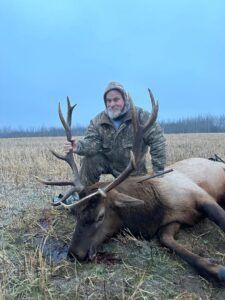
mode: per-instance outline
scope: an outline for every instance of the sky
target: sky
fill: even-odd
[[[104,109],[103,94],[105,88],[110,81],[119,81],[131,95],[136,105],[151,110],[147,89],[150,87],[155,97],[159,102],[159,120],[174,120],[201,115],[220,115],[225,113],[225,0],[219,0],[116,0],[0,0],[0,128],[36,128],[54,126],[60,126],[57,110],[59,100],[65,113],[67,95],[77,107],[72,120],[74,125],[87,125],[94,116]]]

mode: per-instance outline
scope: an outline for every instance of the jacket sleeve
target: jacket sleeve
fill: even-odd
[[[152,161],[153,170],[154,172],[163,171],[166,164],[166,140],[163,134],[163,132],[160,126],[156,121],[145,133],[144,136],[144,142],[150,147],[151,163]],[[146,120],[148,117],[146,119],[146,115],[145,113],[144,119]]]
[[[77,147],[75,153],[79,155],[86,156],[91,156],[97,154],[97,153],[101,148],[102,143],[101,138],[98,131],[97,127],[95,125],[93,120],[92,120],[89,125],[87,129],[86,133],[83,139],[78,141],[77,143]]]

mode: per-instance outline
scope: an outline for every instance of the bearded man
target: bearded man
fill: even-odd
[[[74,153],[83,156],[80,172],[80,178],[83,185],[87,186],[99,181],[101,174],[112,174],[115,178],[125,169],[129,162],[130,156],[130,151],[133,145],[133,127],[131,121],[130,101],[129,96],[122,85],[116,82],[110,82],[105,91],[103,97],[106,109],[91,120],[86,133],[84,139],[78,141],[74,139],[70,142],[65,142],[64,147],[65,152],[69,152],[72,148]],[[163,171],[166,161],[166,155],[165,138],[158,123],[156,121],[145,133],[143,137],[143,143],[142,150],[143,158],[138,169],[134,171],[131,175],[135,176],[140,175],[144,175],[147,173],[146,162],[146,153],[150,147],[151,160],[154,173]],[[149,113],[141,108],[135,107],[140,124],[144,124],[149,117]]]

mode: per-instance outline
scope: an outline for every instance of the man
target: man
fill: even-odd
[[[110,82],[106,89],[103,97],[105,103],[106,109],[95,117],[90,123],[85,136],[83,140],[79,140],[73,139],[72,142],[65,142],[64,147],[65,153],[72,149],[74,153],[83,156],[80,172],[80,176],[81,182],[85,185],[90,185],[98,181],[101,174],[112,174],[115,178],[125,169],[129,162],[130,156],[130,150],[132,149],[133,137],[131,120],[130,103],[129,96],[121,84],[116,82]],[[147,173],[145,156],[150,145],[150,151],[153,169],[155,173],[164,170],[166,159],[165,139],[159,125],[155,122],[149,130],[144,134],[142,151],[144,159],[139,166],[139,169],[133,172],[132,175],[143,175]],[[149,117],[149,113],[140,108],[135,107],[140,123],[144,124]]]

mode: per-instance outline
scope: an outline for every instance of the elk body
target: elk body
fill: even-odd
[[[194,158],[183,160],[172,165],[173,171],[160,177],[148,179],[144,177],[127,177],[137,165],[141,158],[139,156],[143,131],[154,122],[157,116],[158,106],[155,102],[153,96],[150,91],[153,109],[149,121],[144,125],[140,125],[133,109],[134,135],[135,137],[129,165],[120,176],[110,183],[97,183],[90,187],[83,187],[79,180],[77,169],[70,153],[64,157],[53,152],[55,156],[66,161],[71,167],[75,179],[70,182],[55,182],[40,180],[43,184],[60,185],[72,185],[72,187],[61,200],[61,204],[72,209],[76,216],[77,223],[69,250],[68,256],[83,260],[88,259],[92,260],[95,256],[98,248],[105,240],[114,235],[124,228],[128,228],[134,235],[140,235],[146,239],[150,239],[157,233],[162,244],[172,250],[195,269],[200,274],[209,279],[214,279],[225,282],[225,267],[212,263],[208,260],[200,257],[185,248],[174,239],[182,224],[194,225],[203,217],[207,217],[218,225],[225,232],[225,212],[222,207],[225,202],[225,164],[221,162],[216,162],[201,158]],[[67,134],[67,139],[71,140],[71,122],[72,108],[68,99],[68,117],[66,123],[59,109],[59,115]],[[72,205],[65,205],[63,201],[75,191],[79,193],[81,199]]]
[[[139,182],[141,178],[130,178],[108,193],[106,199],[99,195],[86,202],[76,206],[75,211],[77,218],[77,223],[69,250],[69,255],[77,258],[83,260],[87,258],[93,259],[99,246],[109,237],[117,233],[122,229],[127,228],[135,235],[140,235],[146,239],[151,239],[155,234],[159,234],[161,243],[172,250],[197,270],[199,274],[203,275],[207,278],[215,278],[221,281],[225,281],[225,267],[211,263],[206,259],[200,257],[190,252],[175,240],[175,236],[182,224],[193,225],[197,223],[202,217],[206,217],[213,221],[225,231],[225,212],[221,206],[225,201],[225,164],[200,158],[193,158],[181,161],[172,165],[174,171],[161,177]],[[89,193],[105,185],[98,183],[87,191]]]

